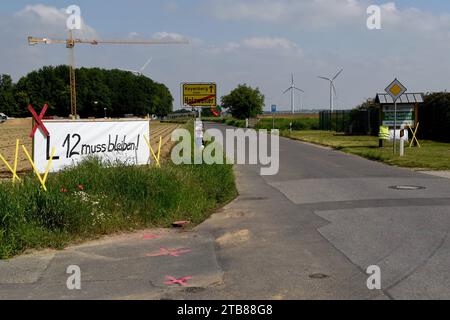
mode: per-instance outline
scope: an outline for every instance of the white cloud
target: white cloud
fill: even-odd
[[[283,24],[292,24],[306,26],[313,28],[334,25],[337,23],[345,23],[352,18],[362,17],[365,12],[365,8],[358,0],[304,0],[300,1],[292,0],[282,0],[278,1],[266,0],[249,0],[245,1],[235,0],[214,0],[212,4],[213,12],[217,18],[225,20],[248,20],[268,22]]]
[[[153,34],[153,37],[156,39],[161,40],[165,40],[180,41],[187,40],[187,38],[180,34],[176,33],[171,33],[163,31],[164,32],[157,32]]]
[[[298,49],[298,46],[293,42],[285,38],[258,37],[254,37],[252,38],[248,38],[243,40],[242,42],[245,47],[256,49],[284,49],[289,50],[294,49]]]
[[[28,5],[23,9],[14,15],[17,17],[25,19],[35,19],[42,23],[57,24],[67,19],[67,15],[65,13],[63,9],[59,9],[41,4],[35,5]]]
[[[369,0],[281,0],[277,1],[269,0],[212,0],[212,12],[216,18],[228,21],[253,21],[285,25],[291,28],[312,29],[329,29],[339,27],[345,27],[361,29],[367,18],[366,8],[373,3]],[[444,31],[448,36],[450,25],[450,14],[436,15],[410,6],[399,10],[395,2],[387,2],[381,5],[383,26],[393,32],[400,30],[428,32]]]
[[[278,37],[252,37],[243,39],[239,42],[229,42],[222,45],[211,45],[207,48],[208,52],[215,54],[230,53],[239,53],[239,54],[247,52],[256,51],[260,56],[265,54],[296,57],[302,56],[303,52],[301,48],[294,42],[286,38]]]
[[[68,16],[65,8],[59,9],[58,8],[41,4],[34,5],[28,5],[23,9],[15,14],[16,21],[20,22],[24,25],[29,26],[33,24],[34,28],[29,30],[39,31],[42,30],[56,34],[63,34],[66,30],[66,23]],[[98,34],[95,29],[85,23],[84,19],[82,19],[81,30],[75,31],[75,34],[81,36],[89,38],[97,38]]]
[[[382,10],[382,20],[385,29],[391,30],[394,32],[403,31],[416,32],[420,32],[422,35],[428,33],[436,35],[436,34],[445,35],[450,28],[450,14],[445,14],[437,15],[412,7],[401,10],[399,10],[394,2],[389,2],[381,6]]]
[[[139,33],[137,32],[131,32],[128,34],[128,38],[132,39],[138,37],[139,35]]]
[[[153,38],[158,40],[175,41],[188,41],[190,46],[196,47],[201,46],[205,44],[204,41],[198,38],[194,38],[184,35],[177,33],[162,31],[160,32],[156,32],[153,34]]]

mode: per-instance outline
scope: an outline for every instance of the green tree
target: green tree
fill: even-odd
[[[240,85],[235,89],[228,95],[222,97],[222,107],[229,109],[234,118],[242,119],[251,118],[263,113],[263,109],[265,102],[265,97],[261,93],[258,88],[254,89],[244,84]]]
[[[133,114],[137,116],[144,116],[148,114],[156,114],[160,116],[164,116],[173,111],[173,97],[166,86],[155,82],[147,77],[134,75],[133,73],[119,70],[106,70],[98,68],[81,68],[76,70],[77,88],[77,113],[83,117],[103,117],[105,107],[109,116],[120,117],[126,114]],[[19,80],[13,91],[16,102],[17,116],[28,115],[27,106],[30,102],[39,110],[46,102],[49,106],[48,115],[68,116],[70,112],[70,93],[69,70],[67,66],[53,67],[49,66],[30,73]]]
[[[16,116],[17,110],[17,105],[16,101],[14,97],[14,85],[12,80],[9,75],[0,75],[0,112],[1,112],[9,116]]]

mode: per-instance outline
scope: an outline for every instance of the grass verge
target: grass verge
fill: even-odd
[[[232,166],[224,165],[185,165],[177,166],[167,163],[162,168],[136,167],[124,166],[106,167],[98,160],[92,159],[81,163],[78,167],[69,168],[57,174],[50,175],[47,185],[49,192],[43,192],[34,176],[24,177],[21,183],[0,182],[0,259],[8,258],[21,253],[28,249],[62,248],[71,243],[95,238],[99,236],[121,231],[131,231],[151,227],[169,227],[174,220],[188,220],[195,224],[201,223],[217,208],[233,199],[237,194]]]
[[[368,159],[382,162],[390,165],[418,169],[441,170],[450,170],[450,144],[431,141],[420,141],[422,148],[408,148],[409,144],[405,149],[405,157],[393,156],[393,147],[392,143],[386,143],[384,148],[378,148],[378,137],[368,136],[348,136],[332,132],[320,131],[297,131],[291,132],[282,130],[281,135],[286,137],[303,141],[331,147],[344,152],[361,156]]]

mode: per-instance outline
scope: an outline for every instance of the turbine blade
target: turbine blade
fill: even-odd
[[[331,79],[324,77],[319,76],[318,78],[328,81],[331,81]]]
[[[334,77],[332,80],[334,81],[334,80],[338,78],[340,74],[345,70],[343,69],[341,69]]]
[[[291,90],[292,90],[292,88],[288,88],[287,90],[282,93],[285,94]]]
[[[332,87],[335,97],[337,97],[337,91],[335,86],[333,82],[332,85],[331,83]]]
[[[295,89],[299,91],[304,93],[305,91],[296,87],[292,87]]]
[[[151,57],[144,65],[140,70],[141,73],[146,69],[151,62],[152,62],[153,58]]]

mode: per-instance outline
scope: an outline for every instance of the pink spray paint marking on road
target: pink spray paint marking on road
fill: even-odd
[[[143,239],[148,240],[154,239],[158,239],[162,237],[160,235],[152,234],[145,234],[143,237]]]
[[[177,249],[172,249],[160,248],[160,252],[146,255],[148,257],[153,257],[166,256],[179,257],[184,254],[192,252],[192,250],[187,248]]]
[[[166,276],[166,279],[171,280],[163,284],[170,285],[177,284],[181,286],[188,286],[187,281],[193,278],[192,276],[182,277],[184,278],[177,279],[171,276]]]

